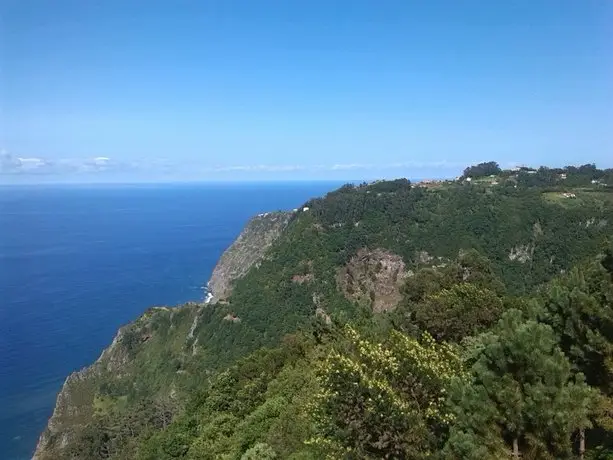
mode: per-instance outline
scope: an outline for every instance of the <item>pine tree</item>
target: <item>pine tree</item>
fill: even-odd
[[[541,298],[544,308],[543,321],[550,325],[558,336],[561,347],[577,371],[584,373],[589,384],[598,387],[607,395],[613,395],[613,370],[609,364],[613,358],[613,286],[606,271],[598,266],[592,265],[583,270],[576,268],[572,270],[565,276],[552,281],[542,292]]]
[[[588,384],[597,388],[601,393],[597,407],[599,412],[595,415],[598,426],[610,431],[613,427],[613,420],[611,408],[613,404],[613,284],[607,269],[609,253],[603,259],[602,264],[592,264],[582,269],[576,267],[566,275],[550,282],[540,295],[543,308],[542,319],[551,325],[557,336],[562,349],[569,359],[575,372],[584,374]],[[586,433],[582,429],[579,434],[579,449],[581,459],[586,447]]]
[[[589,426],[589,415],[594,403],[594,393],[585,383],[581,374],[573,375],[570,364],[558,346],[556,337],[551,327],[533,320],[526,320],[519,310],[510,310],[505,313],[492,333],[483,334],[473,345],[469,358],[472,363],[469,383],[455,385],[450,400],[455,418],[446,447],[448,458],[477,458],[477,451],[481,458],[502,458],[506,456],[529,458],[569,458],[572,454],[572,435]]]

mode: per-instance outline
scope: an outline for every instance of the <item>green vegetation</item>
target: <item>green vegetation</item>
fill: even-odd
[[[501,170],[497,162],[487,162],[481,163],[477,165],[471,166],[466,168],[463,173],[463,177],[469,177],[476,178],[488,176],[493,175],[497,175],[501,173]]]
[[[589,418],[594,415],[596,392],[585,384],[582,374],[572,375],[569,361],[558,347],[556,335],[549,326],[523,316],[522,312],[512,309],[505,312],[497,326],[489,333],[477,337],[469,352],[471,380],[457,385],[452,391],[450,401],[455,417],[445,451],[453,458],[504,458],[510,450],[517,459],[522,451],[524,458],[572,458],[572,436],[581,430],[591,426]]]
[[[310,210],[296,212],[264,258],[235,283],[226,303],[153,310],[123,331],[113,349],[80,381],[70,416],[59,420],[73,427],[67,449],[50,449],[49,458],[177,459],[464,458],[605,458],[613,454],[613,254],[608,239],[613,221],[613,190],[604,185],[612,173],[588,165],[577,168],[500,171],[496,163],[485,163],[465,170],[465,177],[496,175],[494,182],[450,182],[431,189],[402,180],[347,186],[305,204]],[[384,299],[401,299],[381,312],[374,310],[376,295],[355,297],[352,290],[366,292],[370,285],[384,291]],[[574,193],[577,198],[562,198],[560,193]],[[339,282],[342,272],[351,282]],[[354,269],[362,262],[368,269]]]
[[[321,368],[318,379],[321,388],[315,403],[315,419],[320,435],[313,441],[338,459],[345,454],[353,458],[418,458],[441,447],[441,438],[437,435],[445,430],[453,419],[446,406],[446,391],[455,378],[464,379],[461,359],[453,346],[436,342],[426,332],[419,340],[393,330],[383,344],[365,340],[351,328],[347,328],[343,340],[348,349],[341,352],[333,349]]]

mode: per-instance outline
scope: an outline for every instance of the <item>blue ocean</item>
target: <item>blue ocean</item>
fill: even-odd
[[[340,184],[327,182],[257,184],[71,185],[18,186],[0,187],[0,459],[19,460],[30,458],[40,434],[52,412],[57,392],[69,373],[91,363],[111,341],[118,327],[134,319],[150,305],[172,305],[203,298],[203,288],[219,256],[238,234],[249,217],[259,212],[295,208],[311,197],[321,195]]]

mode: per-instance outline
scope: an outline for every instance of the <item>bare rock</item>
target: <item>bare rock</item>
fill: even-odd
[[[524,245],[518,245],[512,248],[511,249],[508,256],[509,260],[514,261],[521,263],[525,263],[531,259],[534,251],[534,245],[530,244],[526,244]]]
[[[380,312],[392,310],[397,306],[402,297],[400,289],[408,273],[405,268],[405,264],[400,256],[382,249],[361,249],[347,264],[337,272],[337,284],[346,297],[351,300],[370,305],[374,312]]]
[[[241,321],[240,317],[237,316],[229,313],[223,319],[223,320],[235,323],[239,323]]]
[[[419,263],[423,264],[427,264],[431,262],[434,258],[426,251],[421,250],[423,251],[420,251],[416,252],[416,261]]]

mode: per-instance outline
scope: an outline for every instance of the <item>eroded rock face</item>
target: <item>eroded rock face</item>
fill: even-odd
[[[527,244],[525,245],[518,245],[512,248],[509,253],[508,258],[512,261],[516,261],[520,263],[525,263],[531,260],[534,250],[534,244]]]
[[[268,249],[278,237],[287,225],[292,214],[291,212],[271,212],[258,215],[250,220],[238,237],[224,253],[215,267],[208,285],[209,292],[213,295],[211,302],[219,301],[225,299],[230,295],[232,288],[232,283],[246,274],[251,267],[262,259]]]
[[[369,250],[364,248],[359,250],[355,256],[343,267],[339,271],[337,275],[337,284],[347,298],[357,302],[370,305],[374,312],[390,311],[394,309],[402,298],[401,287],[408,274],[404,262],[400,256],[382,249]]]

